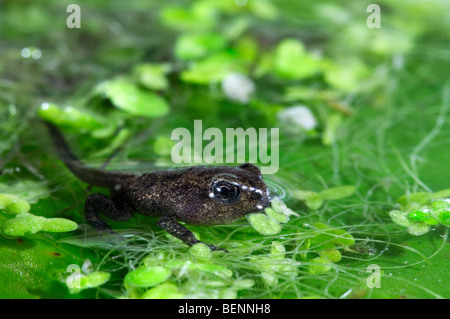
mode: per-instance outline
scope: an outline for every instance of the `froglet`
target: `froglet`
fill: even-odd
[[[215,166],[211,167],[197,166],[175,169],[162,170],[145,173],[120,172],[90,168],[80,161],[72,152],[62,134],[56,126],[48,122],[44,122],[49,131],[59,157],[72,172],[76,176],[83,181],[92,185],[110,189],[110,197],[97,193],[89,195],[85,202],[84,211],[86,220],[100,232],[113,232],[110,227],[100,218],[101,214],[117,221],[127,221],[136,213],[148,216],[159,217],[157,224],[170,234],[178,238],[190,246],[200,242],[189,229],[179,223],[181,221],[187,224],[204,226],[231,223],[247,214],[263,210],[270,205],[270,193],[257,166],[247,163],[235,167],[225,166]],[[227,250],[207,244],[211,250]]]

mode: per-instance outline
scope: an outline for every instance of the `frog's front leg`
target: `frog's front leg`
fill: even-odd
[[[175,216],[171,215],[166,215],[159,219],[157,224],[166,231],[170,234],[177,238],[181,240],[188,245],[191,246],[198,243],[204,243],[195,238],[194,234],[188,229],[182,225],[177,222]],[[212,251],[219,250],[229,252],[225,249],[221,248],[205,243]]]
[[[103,194],[96,193],[89,196],[86,200],[84,208],[86,220],[100,232],[115,233],[110,229],[112,228],[100,219],[100,213],[116,221],[125,221],[130,219],[134,213],[134,209],[132,205],[127,202],[124,198],[117,196],[110,198]]]

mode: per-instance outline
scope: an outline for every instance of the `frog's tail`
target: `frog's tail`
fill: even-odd
[[[59,157],[72,172],[76,176],[83,181],[90,184],[102,187],[113,188],[132,175],[129,174],[103,170],[88,167],[74,155],[65,139],[59,129],[53,124],[47,121],[43,121],[49,132],[53,143]]]

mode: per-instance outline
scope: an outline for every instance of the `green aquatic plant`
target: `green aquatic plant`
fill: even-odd
[[[2,233],[8,236],[17,237],[36,233],[40,231],[49,232],[69,232],[78,228],[78,224],[70,220],[62,218],[47,218],[39,216],[36,216],[28,212],[31,206],[28,202],[15,195],[9,194],[0,194],[0,210],[11,215],[15,215],[15,217],[7,220],[1,225]]]
[[[449,24],[447,3],[396,2],[381,0],[382,28],[372,29],[366,26],[367,13],[359,2],[345,4],[293,1],[242,1],[196,0],[189,3],[129,2],[125,8],[120,1],[86,3],[81,5],[84,16],[80,30],[55,27],[52,12],[66,12],[64,3],[48,0],[48,6],[6,0],[0,12],[1,45],[0,79],[0,193],[10,194],[1,199],[0,224],[17,223],[11,230],[24,236],[0,236],[0,298],[445,298],[450,297],[446,267],[450,253],[447,203],[450,193],[432,191],[448,187],[448,121],[449,89],[445,67]],[[110,169],[147,171],[145,160],[167,165],[173,143],[169,132],[178,127],[189,127],[193,119],[203,119],[206,125],[224,130],[229,127],[280,127],[280,170],[274,177],[286,194],[284,198],[296,215],[278,211],[275,202],[261,214],[226,225],[209,227],[191,226],[200,238],[227,248],[230,253],[211,252],[202,245],[187,246],[175,238],[162,234],[153,219],[137,215],[125,223],[112,223],[119,236],[91,234],[89,226],[83,224],[83,207],[86,185],[68,177],[70,173],[45,150],[33,121],[35,114],[77,134],[70,135],[81,148],[73,151],[92,166]],[[291,127],[277,119],[278,112],[297,104],[307,105],[318,121],[312,132],[290,135]],[[229,74],[242,74],[255,84],[251,97],[231,100],[220,86]],[[68,288],[67,281],[57,282],[58,273],[65,273],[68,265],[79,264],[89,255],[97,269],[81,274],[78,289]],[[79,232],[47,233],[42,218],[53,219],[56,211],[80,224]],[[144,279],[149,270],[167,269],[156,286],[127,286],[123,279],[140,268]],[[374,264],[381,266],[381,288],[368,288],[366,267]],[[294,176],[293,181],[283,179],[284,173]]]
[[[0,210],[2,210],[7,214],[16,215],[22,213],[27,213],[30,209],[30,204],[25,200],[16,195],[10,194],[0,193]]]
[[[110,280],[111,273],[102,271],[94,271],[92,263],[89,259],[86,259],[82,265],[81,269],[76,265],[69,265],[67,272],[71,273],[68,277],[60,276],[61,282],[67,285],[68,289],[71,294],[77,294],[84,290],[98,287],[104,284]]]
[[[130,114],[137,116],[141,116],[150,118],[163,116],[168,114],[170,108],[166,100],[159,95],[151,91],[141,88],[132,81],[124,77],[116,77],[116,78],[102,82],[96,87],[95,92],[100,96],[109,99],[114,106]]]
[[[434,193],[414,193],[407,196],[400,197],[397,201],[401,206],[401,209],[391,210],[389,215],[394,223],[403,227],[407,227],[407,231],[411,234],[417,236],[425,234],[431,230],[431,226],[440,225],[450,227],[450,199],[444,198],[450,194],[449,189]]]
[[[342,229],[336,229],[319,222],[315,222],[312,226],[311,232],[304,240],[300,247],[303,251],[300,255],[302,259],[308,262],[308,271],[313,274],[327,273],[332,268],[334,264],[340,261],[342,257],[341,250],[347,249],[355,244],[355,240],[351,234]]]
[[[78,224],[70,220],[63,218],[47,218],[38,216],[28,213],[19,213],[15,217],[4,222],[1,226],[2,233],[6,235],[15,237],[27,235],[34,234],[40,231],[47,232],[69,232],[78,229]]]
[[[353,195],[356,191],[356,187],[352,185],[346,186],[340,186],[332,188],[327,189],[320,192],[307,191],[301,190],[295,190],[293,194],[297,199],[304,201],[307,206],[312,209],[317,210],[322,206],[325,201],[330,200],[336,200],[348,197]]]
[[[289,216],[292,215],[298,216],[298,214],[294,212],[285,205],[285,203],[278,199],[276,199],[271,203],[271,207],[267,207],[263,213],[254,213],[247,215],[247,219],[252,227],[258,232],[263,235],[273,235],[277,234],[281,231],[282,227],[281,223],[287,223],[289,220]]]

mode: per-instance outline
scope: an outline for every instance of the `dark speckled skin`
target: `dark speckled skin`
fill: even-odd
[[[111,192],[111,198],[101,194],[91,194],[85,202],[85,211],[86,219],[100,231],[112,232],[110,227],[100,219],[99,215],[103,214],[113,219],[122,221],[131,218],[135,212],[143,215],[159,217],[158,225],[187,244],[192,245],[199,242],[188,229],[176,221],[181,221],[193,225],[213,225],[230,223],[247,214],[259,211],[270,205],[270,199],[268,189],[261,176],[259,169],[254,164],[243,164],[237,167],[206,167],[200,166],[171,170],[158,171],[141,174],[114,172],[88,168],[74,156],[58,129],[52,124],[45,122],[61,159],[74,174],[82,180],[93,185],[109,188]],[[211,185],[215,181],[226,181],[238,187],[240,191],[237,200],[227,203],[217,200],[212,191]],[[214,246],[208,245],[212,250],[219,249]]]
[[[246,164],[236,167],[203,167],[199,166],[173,171],[162,171],[145,174],[133,179],[128,183],[124,184],[124,191],[138,213],[151,216],[175,215],[180,220],[192,225],[207,225],[226,224],[232,222],[249,213],[261,210],[269,205],[269,196],[266,185],[262,180],[259,171],[256,167],[250,164]],[[210,197],[210,184],[217,179],[230,181],[240,185],[241,189],[240,197],[236,202],[227,204],[217,201],[214,197]]]

